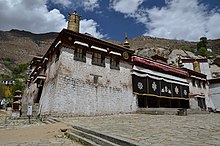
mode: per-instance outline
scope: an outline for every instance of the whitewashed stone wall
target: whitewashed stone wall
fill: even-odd
[[[207,62],[202,62],[204,63],[200,63],[201,73],[207,75],[207,79],[210,80],[208,79],[212,79],[212,75],[211,70],[209,66],[209,63]]]
[[[37,84],[34,83],[32,84],[28,87],[27,86],[22,97],[22,102],[21,106],[22,116],[26,116],[27,112],[27,109],[28,105],[33,105],[34,108],[35,106],[34,107],[34,102],[33,102],[35,98],[36,100],[38,93],[38,92]],[[38,109],[33,109],[34,111]],[[34,114],[36,114],[35,112]]]
[[[207,79],[211,79],[212,78],[211,69],[209,67],[209,63],[207,62],[203,62],[201,63],[200,61],[200,65],[201,73],[207,75]],[[183,63],[184,67],[191,70],[195,70],[193,68],[193,63]]]
[[[183,63],[184,66],[183,67],[191,70],[195,70],[193,68],[193,63]]]
[[[42,112],[47,115],[51,113],[51,108],[53,108],[49,105],[52,105],[54,101],[54,99],[56,92],[57,79],[58,75],[58,71],[60,63],[60,61],[59,59],[56,63],[55,60],[55,55],[47,65],[47,69],[45,73],[43,74],[46,74],[46,79],[44,84],[43,89],[41,96],[39,108],[38,114],[41,114]]]
[[[216,111],[220,112],[220,83],[215,83],[217,84],[210,84],[210,93],[209,91],[210,95],[209,93],[211,100],[212,98],[212,100],[214,104],[214,109],[216,109]]]
[[[109,58],[105,60],[107,66],[101,67],[96,65],[92,65],[92,54],[87,54],[86,58],[86,62],[76,61],[74,59],[74,52],[72,49],[63,48],[61,51],[60,58],[58,62],[51,65],[47,72],[47,77],[42,94],[40,103],[40,107],[39,111],[42,115],[46,114],[50,114],[87,115],[97,115],[119,113],[124,113],[136,111],[137,107],[136,98],[132,91],[132,83],[131,74],[130,74],[132,66],[126,63],[120,62],[120,70],[110,69],[110,63]],[[94,75],[99,75],[98,82],[96,85],[94,82]]]
[[[198,85],[196,83],[196,86],[193,86],[192,84],[192,80],[188,80],[189,84],[190,95],[191,94],[201,94],[200,91],[200,89],[198,89]],[[190,108],[193,109],[200,109],[198,103],[198,101],[196,97],[190,97],[189,104],[190,102]]]
[[[205,88],[202,86],[201,85],[200,89],[196,83],[195,86],[193,86],[192,81],[193,80],[188,80],[189,84],[190,95],[191,94],[196,95],[194,94],[202,95],[200,94],[204,95],[205,99],[205,103],[207,108],[214,108],[214,105],[209,95],[209,87],[206,83]],[[193,109],[199,109],[198,102],[197,98],[195,97],[191,97],[190,100],[190,108]]]

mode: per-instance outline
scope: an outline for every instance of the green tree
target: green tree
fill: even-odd
[[[27,70],[28,66],[27,64],[20,64],[19,66],[14,68],[15,69],[12,69],[13,74],[15,75],[19,75],[20,74],[26,70]]]
[[[196,53],[196,55],[200,55],[205,57],[207,54],[207,49],[205,47],[201,47]]]
[[[203,47],[206,48],[207,51],[207,42],[208,44],[207,39],[206,37],[201,37],[200,40],[201,41],[197,43],[197,51],[199,51],[199,49]]]
[[[23,92],[23,91],[25,87],[23,82],[19,80],[15,80],[15,82],[12,88],[12,92],[14,96],[16,90],[19,90]]]
[[[207,42],[208,44],[207,39],[206,37],[201,37],[200,40],[201,41],[197,43],[197,50],[196,54],[199,55],[206,57],[207,57],[208,53],[207,48]]]
[[[0,98],[3,98],[4,96],[4,88],[2,83],[0,83]]]

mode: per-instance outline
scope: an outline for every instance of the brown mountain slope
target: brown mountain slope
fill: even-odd
[[[47,50],[56,37],[57,37],[58,33],[33,34],[33,33],[25,31],[16,30],[13,30],[9,31],[0,31],[0,68],[1,66],[0,74],[5,73],[3,74],[8,74],[8,71],[6,66],[5,65],[4,60],[6,60],[10,59],[14,64],[14,66],[20,64],[29,63],[33,56],[34,55],[40,56],[44,55]],[[171,40],[146,36],[141,36],[129,40],[132,49],[136,50],[142,48],[143,49],[154,47],[161,48],[159,47],[164,48],[169,50],[178,49],[182,47],[194,48],[195,50],[196,46],[196,42],[191,42],[176,40]],[[216,40],[209,40],[208,43],[208,48],[212,49],[220,54],[220,39]],[[119,42],[114,41],[114,43],[121,44],[123,44]]]
[[[15,64],[20,64],[27,63],[33,58],[32,55],[44,55],[44,54],[47,50],[55,38],[57,37],[58,33],[37,34],[35,34],[29,32],[16,30],[12,30],[10,31],[0,31],[0,59],[2,59],[9,58],[15,62]]]

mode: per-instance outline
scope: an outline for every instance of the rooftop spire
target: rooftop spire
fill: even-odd
[[[126,33],[125,36],[125,40],[123,46],[127,48],[130,48],[130,45],[128,41],[128,37]]]

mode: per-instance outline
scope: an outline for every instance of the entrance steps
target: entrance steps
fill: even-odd
[[[176,115],[178,111],[178,109],[176,108],[138,108],[137,113],[141,114],[145,114],[158,115]]]
[[[144,114],[159,115],[180,115],[178,114],[182,112],[179,112],[184,110],[180,108],[179,108],[138,108],[137,112],[136,113],[140,114]],[[209,114],[209,111],[204,111],[193,109],[184,109],[186,113],[183,113],[183,115],[192,114]]]
[[[187,113],[190,114],[209,114],[211,113],[207,110],[203,110],[193,109],[187,109]]]
[[[72,126],[72,128],[67,130],[67,132],[65,132],[65,135],[69,138],[84,145],[95,146],[100,146],[98,145],[105,146],[140,146],[144,144],[137,143],[136,141],[135,141],[128,139],[121,138],[117,137],[110,136],[105,134],[81,127],[77,126]]]
[[[53,123],[61,122],[55,118],[51,117],[46,117],[48,118],[42,118],[41,121],[46,124],[55,124]]]

